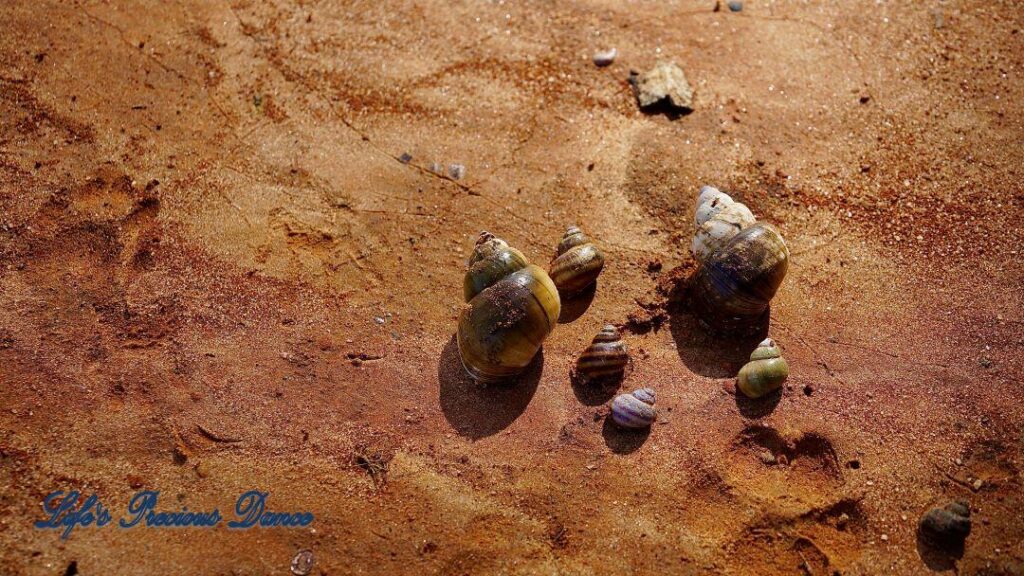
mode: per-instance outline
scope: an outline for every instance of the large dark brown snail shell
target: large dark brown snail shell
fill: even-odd
[[[769,304],[782,282],[788,269],[789,259],[789,250],[778,231],[768,224],[757,223],[742,230],[701,262],[692,284],[692,307],[703,322],[714,329],[722,331],[734,331],[759,324],[768,311]]]
[[[604,257],[602,253],[578,227],[571,226],[566,231],[557,249],[557,254],[549,269],[550,276],[562,295],[570,295],[580,292],[594,283],[604,267]]]
[[[482,232],[469,264],[464,283],[465,296],[468,300],[459,317],[457,339],[463,366],[474,379],[483,382],[492,382],[507,379],[524,371],[541,347],[544,340],[556,324],[560,313],[560,300],[557,288],[543,269],[528,263],[521,253],[490,233]]]
[[[622,375],[629,360],[628,349],[619,332],[613,325],[606,325],[593,339],[592,343],[581,355],[577,362],[577,372],[587,380],[595,380],[618,377]]]

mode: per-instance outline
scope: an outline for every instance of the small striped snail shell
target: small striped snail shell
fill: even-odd
[[[510,378],[524,371],[541,347],[544,340],[557,323],[561,305],[557,289],[545,271],[539,267],[528,262],[523,254],[489,232],[481,232],[469,261],[464,283],[464,295],[467,302],[459,316],[457,338],[462,363],[468,373],[477,381],[494,382]]]
[[[741,368],[737,378],[737,387],[747,396],[751,398],[759,398],[775,390],[779,389],[788,377],[789,373],[788,365],[782,356],[779,348],[773,340],[769,338],[761,342],[750,356],[750,361]]]
[[[766,314],[770,303],[782,282],[788,269],[789,251],[780,233],[769,224],[757,223],[747,207],[712,187],[704,187],[699,195],[695,218],[698,228],[690,248],[700,266],[692,283],[692,307],[705,325],[720,331],[742,330],[756,325]]]
[[[601,272],[604,264],[604,255],[577,226],[570,226],[566,231],[557,248],[557,253],[550,266],[549,273],[553,281],[563,295],[570,295],[580,292],[594,283]]]
[[[614,326],[609,324],[604,327],[593,339],[591,344],[582,354],[577,362],[577,372],[588,380],[595,380],[603,378],[621,376],[629,360],[628,349],[619,332]]]
[[[623,394],[616,396],[612,403],[611,414],[613,421],[620,426],[627,428],[647,428],[655,421],[656,411],[654,406],[656,397],[654,390],[650,388],[643,388],[628,394]]]

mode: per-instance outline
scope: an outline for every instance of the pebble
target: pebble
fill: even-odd
[[[451,164],[448,168],[448,173],[451,178],[455,180],[461,180],[465,175],[466,169],[464,165],[460,164]]]
[[[605,67],[611,65],[617,57],[617,49],[613,47],[611,49],[596,52],[593,56],[593,63],[599,67]]]
[[[408,153],[404,153],[399,157],[399,161],[404,164],[408,164],[412,159],[413,157]]]
[[[315,562],[314,556],[311,550],[302,550],[296,554],[291,563],[291,567],[290,568],[293,575],[298,576],[308,576],[311,572]]]
[[[443,174],[444,170],[443,166],[437,162],[432,162],[429,166],[430,171],[436,174]]]
[[[836,527],[841,530],[845,528],[848,523],[850,519],[849,515],[845,513],[841,513],[838,517],[836,521]]]
[[[983,486],[984,484],[983,480],[979,479],[976,479],[973,483],[972,485],[974,490],[976,491],[980,490]]]
[[[672,108],[682,111],[693,111],[693,91],[682,69],[676,63],[660,61],[652,69],[642,74],[631,73],[630,81],[633,86],[640,108],[646,108],[663,103],[668,105]]]
[[[942,508],[934,508],[926,512],[920,520],[918,530],[920,534],[930,546],[951,551],[962,550],[964,541],[971,531],[970,507],[965,501],[958,501],[949,504]]]
[[[737,0],[732,0],[727,3],[728,7],[731,12],[738,12],[742,11],[743,7],[743,3]]]

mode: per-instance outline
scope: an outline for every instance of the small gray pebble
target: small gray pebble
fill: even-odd
[[[404,153],[399,157],[399,161],[404,164],[408,164],[412,159],[413,157],[408,153]]]
[[[738,12],[742,11],[743,7],[743,3],[737,0],[732,0],[728,2],[728,7],[731,12]]]
[[[451,178],[455,180],[461,180],[465,175],[466,169],[464,165],[460,164],[451,164],[448,168],[448,173]]]

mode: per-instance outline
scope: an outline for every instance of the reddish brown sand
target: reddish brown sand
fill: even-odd
[[[1021,264],[1024,211],[1024,10],[1015,0],[815,2],[748,0],[742,12],[713,11],[713,1],[645,2],[265,2],[2,2],[0,15],[0,574],[287,574],[296,551],[313,550],[316,574],[924,574],[936,568],[994,576],[1024,572],[1024,400],[1024,268]],[[465,260],[480,229],[491,230],[544,266],[568,224],[579,224],[604,249],[608,261],[590,305],[572,303],[529,374],[515,386],[480,388],[463,377],[453,339]],[[791,270],[773,305],[772,330],[793,372],[780,400],[738,403],[729,386],[754,342],[722,342],[706,335],[686,310],[673,281],[688,273],[693,200],[703,182],[729,190],[784,233],[792,251]],[[237,495],[251,487],[270,492],[271,509],[314,511],[310,529],[76,529],[68,540],[34,527],[46,493],[73,488],[97,494],[118,514],[138,489],[161,490],[161,509],[230,510]],[[657,389],[660,418],[647,436],[622,434],[604,422],[611,393],[571,385],[573,359],[608,321],[625,327],[634,363],[622,387]],[[683,66],[696,91],[696,112],[677,118],[639,113],[626,78],[663,57]],[[920,549],[914,532],[922,512],[955,499],[969,500],[975,522],[962,559],[937,558]],[[430,173],[431,162],[466,165],[459,182]],[[607,69],[591,64],[593,51],[615,46],[621,56]]]

